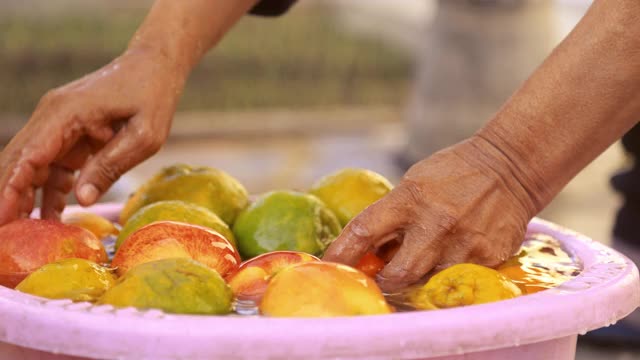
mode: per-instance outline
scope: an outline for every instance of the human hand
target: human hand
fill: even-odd
[[[438,270],[462,262],[470,262],[492,267],[497,266],[517,251],[523,240],[528,222],[536,212],[535,206],[525,189],[511,172],[513,167],[499,163],[505,160],[495,156],[495,148],[480,139],[472,139],[439,152],[415,165],[407,172],[398,186],[382,199],[369,207],[350,222],[325,253],[323,260],[341,262],[353,266],[368,251],[396,239],[403,243],[397,252],[378,276],[378,282],[384,291],[394,291],[416,282],[433,269]]]
[[[92,204],[124,173],[159,150],[168,135],[176,105],[185,80],[184,71],[171,63],[167,57],[150,49],[140,48],[128,51],[104,67],[82,78],[49,92],[42,98],[27,124],[0,153],[0,225],[21,217],[27,217],[33,209],[36,190],[42,188],[42,218],[57,219],[64,208],[66,195],[75,187],[75,193],[79,203],[86,206]],[[74,173],[79,170],[77,181]]]

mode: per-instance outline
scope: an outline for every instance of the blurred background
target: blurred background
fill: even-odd
[[[410,164],[471,134],[488,119],[584,14],[589,1],[515,0],[303,0],[285,16],[273,19],[247,16],[193,72],[176,115],[170,139],[161,152],[126,175],[107,196],[107,200],[120,200],[162,166],[182,162],[219,167],[240,179],[253,194],[276,188],[304,189],[322,175],[345,166],[370,168],[396,182]],[[153,1],[135,0],[0,0],[0,144],[5,144],[28,119],[31,112],[44,92],[101,67],[122,52]],[[610,176],[627,164],[621,148],[616,144],[585,170],[539,215],[577,230],[607,244],[610,240],[610,230],[618,202],[608,183]],[[630,351],[579,344],[578,359],[637,359],[640,355]]]

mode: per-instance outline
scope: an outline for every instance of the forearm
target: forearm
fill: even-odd
[[[574,176],[590,162],[620,137],[640,119],[640,2],[631,0],[600,0],[595,2],[583,19],[574,30],[558,47],[545,62],[514,95],[488,124],[476,134],[475,140],[490,153],[490,157],[497,157],[507,165],[502,171],[515,175],[524,193],[529,195],[529,205],[534,213],[542,209],[561,189]]]
[[[224,35],[258,0],[179,0],[157,0],[143,23],[133,37],[129,45],[129,50],[149,50],[173,63],[178,74],[186,78],[191,70],[208,50],[220,41]]]

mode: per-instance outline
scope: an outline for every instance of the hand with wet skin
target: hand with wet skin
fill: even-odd
[[[385,291],[394,291],[416,282],[433,269],[438,270],[462,262],[471,262],[491,267],[497,266],[517,251],[523,240],[527,224],[535,211],[522,186],[505,176],[499,168],[487,165],[500,159],[492,159],[489,151],[483,153],[484,142],[479,139],[472,139],[444,150],[414,165],[405,175],[395,189],[385,197],[369,207],[347,225],[341,235],[329,248],[323,260],[343,262],[354,266],[366,252],[379,247],[388,241],[399,240],[402,244],[390,263],[378,275],[378,283]],[[514,192],[510,188],[521,189]]]
[[[4,149],[0,155],[0,167],[4,170],[0,178],[1,199],[0,223],[5,223],[17,217],[27,216],[33,208],[35,190],[43,188],[43,202],[42,217],[57,219],[65,204],[65,196],[72,190],[76,171],[80,170],[76,190],[76,196],[81,204],[88,205],[93,203],[125,172],[157,151],[166,139],[182,84],[174,75],[175,71],[167,60],[149,51],[129,51],[103,68],[80,79],[47,93],[41,100],[29,121]]]
[[[79,203],[86,206],[95,203],[121,175],[158,151],[167,138],[178,100],[188,74],[206,52],[221,39],[222,35],[255,4],[256,0],[221,1],[201,0],[181,1],[157,0],[141,27],[137,31],[124,54],[96,72],[49,92],[43,97],[26,125],[0,153],[0,225],[31,214],[36,190],[43,189],[42,218],[57,219],[65,206],[66,195],[74,188]]]
[[[380,274],[379,281],[384,290],[392,291],[412,283],[432,270],[463,262],[472,262],[489,266],[498,265],[516,250],[523,239],[528,221],[548,204],[559,191],[582,169],[637,123],[640,103],[640,2],[633,0],[597,0],[577,26],[487,124],[470,139],[440,152],[412,167],[393,191],[352,220],[327,251],[324,259],[354,265],[366,251],[396,237],[404,239],[400,249]]]

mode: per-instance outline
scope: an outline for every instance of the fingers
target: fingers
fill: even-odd
[[[19,212],[19,218],[28,218],[33,210],[35,199],[35,189],[32,187],[30,187],[24,191],[21,201],[21,204]]]
[[[55,164],[52,164],[49,176],[43,187],[42,200],[41,218],[55,220],[59,220],[62,212],[66,204],[66,196],[72,190],[75,178],[74,174],[74,170],[82,167],[92,153],[92,148],[89,143],[87,138],[81,138],[67,154],[57,160]]]
[[[66,142],[72,143],[76,141],[76,132],[70,130],[70,126],[60,126],[60,120],[65,118],[66,113],[58,107],[51,107],[50,104],[55,103],[53,95],[46,95],[41,101],[28,123],[10,142],[0,155],[0,166],[4,173],[0,177],[0,225],[13,220],[33,208],[35,190],[43,185],[48,175],[48,167],[63,149]]]
[[[56,166],[66,169],[75,170],[81,169],[91,154],[98,151],[101,146],[92,147],[91,142],[91,138],[84,137],[79,139],[75,145],[65,154],[59,158],[55,161]]]
[[[7,223],[21,217],[28,216],[33,208],[35,196],[35,189],[41,186],[48,176],[48,171],[46,167],[37,167],[29,156],[30,151],[23,151],[27,156],[20,159],[21,153],[8,154],[4,153],[0,156],[7,157],[12,156],[18,160],[9,161],[9,165],[3,166],[6,170],[5,174],[0,178],[0,189],[2,189],[0,196],[0,225]]]
[[[5,186],[3,190],[1,199],[0,200],[0,225],[5,224],[12,221],[16,219],[18,214],[18,209],[20,205],[21,197],[21,193],[14,188],[10,186]]]
[[[408,219],[400,213],[404,212],[403,206],[397,206],[393,197],[388,196],[375,203],[366,209],[346,226],[340,235],[329,247],[326,251],[323,260],[343,263],[349,265],[355,265],[364,254],[376,245],[395,236],[400,236],[404,226]]]
[[[62,212],[66,204],[66,195],[72,190],[74,181],[74,171],[57,165],[52,165],[49,177],[43,188],[42,207],[41,217],[44,219],[59,220]]]
[[[398,251],[391,261],[385,266],[378,276],[377,281],[381,288],[385,291],[391,292],[408,286],[418,281],[432,269],[437,265],[441,257],[441,247],[439,244],[441,241],[442,232],[431,231],[427,228],[416,226],[412,226],[406,233],[403,242]]]
[[[139,114],[128,122],[104,147],[86,162],[80,173],[75,191],[79,203],[84,206],[88,206],[96,202],[101,195],[105,192],[127,171],[157,152],[160,148],[166,137],[162,132],[152,128],[149,124],[144,122]]]

